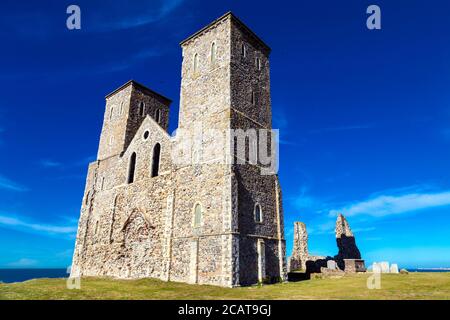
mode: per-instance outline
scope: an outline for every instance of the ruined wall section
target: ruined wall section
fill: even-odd
[[[306,270],[306,263],[309,259],[308,242],[308,235],[306,229],[306,225],[302,222],[294,222],[294,241],[293,246],[292,255],[289,260],[289,267],[290,271],[299,270]]]

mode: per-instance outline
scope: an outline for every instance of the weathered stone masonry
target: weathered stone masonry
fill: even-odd
[[[183,55],[180,101],[179,129],[184,129],[172,137],[167,134],[170,100],[134,81],[130,81],[106,97],[106,107],[97,160],[89,165],[72,266],[72,276],[108,276],[122,278],[135,278],[150,277],[173,281],[230,286],[253,284],[266,279],[286,279],[285,244],[281,192],[277,175],[261,175],[259,164],[229,164],[218,162],[180,164],[173,161],[172,154],[177,144],[194,132],[200,123],[203,127],[223,130],[238,129],[271,129],[271,115],[269,61],[270,48],[231,13],[227,13],[181,43]],[[218,152],[228,157],[236,155],[227,143],[222,150],[211,150],[210,157]],[[263,221],[255,221],[255,206],[260,206]],[[211,142],[206,139],[201,142],[206,150]]]

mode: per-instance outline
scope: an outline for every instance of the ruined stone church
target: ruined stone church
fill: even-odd
[[[252,284],[269,280],[284,280],[286,275],[285,244],[281,192],[277,174],[261,174],[260,164],[247,162],[240,164],[217,161],[177,162],[173,156],[175,147],[193,133],[200,122],[204,128],[270,130],[272,126],[269,63],[270,48],[232,13],[227,13],[180,43],[183,55],[178,129],[175,135],[168,134],[169,113],[171,100],[134,81],[130,81],[106,96],[106,104],[97,160],[89,165],[72,266],[71,276],[105,276],[121,278],[157,278],[162,280],[215,285],[228,287]],[[226,142],[221,153],[236,158],[235,150]],[[200,143],[207,149],[212,141],[204,138]]]

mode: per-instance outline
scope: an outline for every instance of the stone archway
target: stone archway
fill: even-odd
[[[122,229],[124,236],[123,247],[126,264],[126,267],[129,271],[128,276],[134,278],[140,278],[148,276],[148,261],[150,246],[149,238],[150,234],[150,227],[144,216],[139,211],[135,211],[129,216]]]

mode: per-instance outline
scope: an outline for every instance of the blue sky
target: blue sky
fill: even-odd
[[[130,79],[134,79],[173,99],[170,127],[173,131],[177,126],[181,59],[180,41],[230,9],[272,47],[271,64],[271,80],[274,127],[281,129],[280,178],[282,183],[288,254],[292,246],[293,221],[305,221],[310,234],[310,251],[315,254],[334,255],[337,251],[333,232],[336,211],[343,212],[348,218],[364,257],[369,262],[383,260],[399,263],[402,267],[450,267],[450,26],[448,22],[449,1],[277,1],[276,5],[259,1],[191,1],[185,0],[135,1],[131,7],[128,1],[75,1],[82,9],[82,30],[70,31],[66,29],[66,7],[73,2],[55,1],[2,2],[0,16],[0,155],[0,267],[66,267],[70,264],[88,162],[95,160],[104,109],[104,96]],[[371,4],[379,4],[382,14],[382,31],[369,31],[366,27],[366,7]]]

